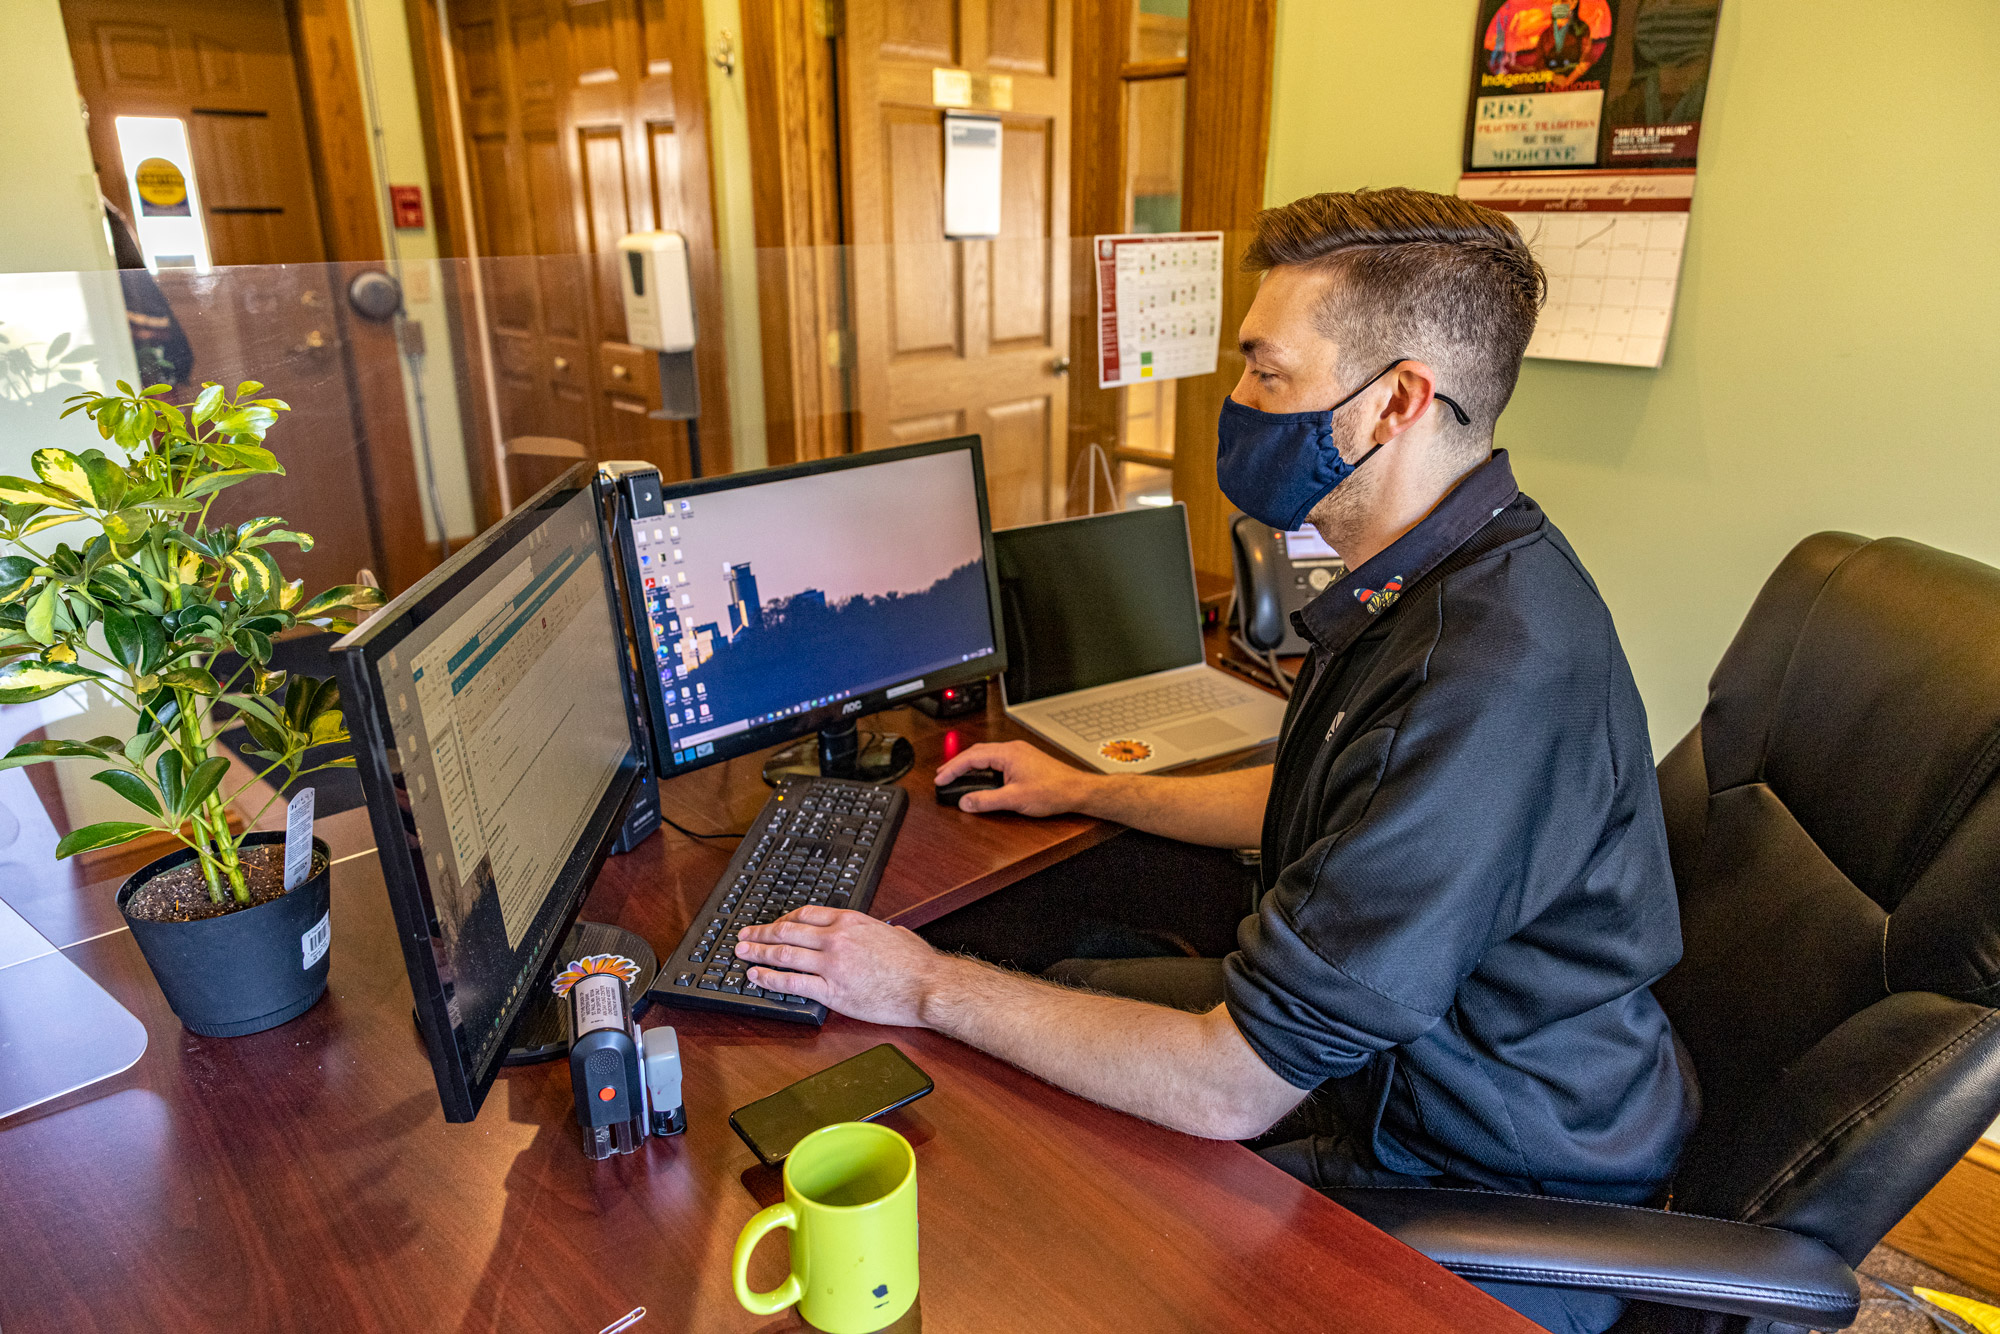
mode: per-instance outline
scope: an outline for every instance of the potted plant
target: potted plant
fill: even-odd
[[[286,581],[272,552],[282,544],[310,550],[311,538],[268,516],[211,528],[208,515],[218,493],[247,478],[284,471],[263,440],[287,405],[246,380],[231,394],[209,383],[187,404],[169,403],[169,386],[74,394],[62,416],[85,413],[111,450],[43,448],[32,455],[34,478],[0,477],[0,704],[25,703],[89,682],[135,717],[127,735],[24,743],[0,759],[0,769],[67,758],[101,765],[90,777],[128,801],[138,818],[78,827],[59,841],[58,859],[162,833],[185,845],[132,875],[119,890],[118,903],[175,1013],[194,1032],[223,1037],[262,1030],[305,1012],[325,990],[328,961],[328,855],[318,840],[306,881],[285,889],[283,833],[232,833],[228,808],[249,784],[225,791],[229,762],[216,752],[218,733],[240,720],[255,745],[246,751],[278,794],[317,769],[353,765],[351,756],[308,765],[308,749],[347,740],[335,682],[270,670],[273,637],[299,624],[342,632],[382,600],[378,589],[346,584],[306,598],[299,581]],[[79,545],[29,541],[39,533],[82,521],[98,529]],[[218,723],[217,706],[235,715]]]

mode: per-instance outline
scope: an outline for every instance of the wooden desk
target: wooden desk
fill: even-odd
[[[504,1072],[473,1125],[445,1125],[411,1016],[408,987],[376,858],[344,834],[332,888],[334,966],[328,997],[292,1024],[243,1039],[199,1039],[177,1026],[127,932],[117,929],[65,951],[147,1024],[152,1047],[125,1075],[0,1123],[0,1328],[12,1331],[595,1331],[640,1304],[650,1312],[636,1332],[793,1330],[795,1317],[758,1319],[735,1303],[726,1271],[736,1231],[779,1187],[726,1126],[729,1110],[881,1041],[895,1041],[935,1078],[938,1091],[890,1120],[917,1146],[924,1289],[911,1326],[936,1330],[1311,1330],[1532,1332],[1536,1327],[1236,1145],[1188,1138],[1082,1101],[938,1035],[832,1019],[819,1030],[655,1007],[646,1022],[674,1024],[684,1052],[688,1133],[599,1164],[582,1158],[562,1063]],[[885,716],[918,744],[911,810],[876,902],[883,915],[918,923],[1115,833],[1093,821],[971,817],[935,806],[926,775],[948,747],[1012,731],[995,710],[985,718],[940,725],[911,712]],[[731,845],[698,843],[668,831],[608,865],[585,910],[670,947],[725,865]],[[670,813],[693,829],[741,829],[764,799],[753,760],[669,783]],[[760,1288],[780,1281],[784,1246],[768,1242],[751,1271]]]

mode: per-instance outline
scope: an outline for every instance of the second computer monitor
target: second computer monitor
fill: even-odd
[[[663,488],[661,515],[634,515],[628,566],[642,638],[650,633],[654,669],[648,679],[660,772],[666,776],[773,745],[945,686],[989,675],[1004,668],[980,442],[970,436]]]

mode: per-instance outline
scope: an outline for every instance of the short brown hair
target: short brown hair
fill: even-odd
[[[1487,439],[1512,393],[1546,290],[1546,278],[1514,223],[1506,215],[1459,198],[1399,187],[1313,195],[1257,214],[1255,236],[1244,259],[1251,272],[1290,265],[1326,268],[1339,276],[1317,318],[1322,334],[1340,343],[1343,375],[1366,376],[1400,356],[1432,363],[1441,376],[1440,390],[1462,405],[1476,430]]]

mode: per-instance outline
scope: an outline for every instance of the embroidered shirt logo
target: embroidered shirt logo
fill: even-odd
[[[1380,590],[1362,588],[1354,590],[1354,594],[1358,601],[1364,604],[1371,614],[1379,614],[1395,603],[1403,587],[1402,576],[1396,576],[1386,581]]]

